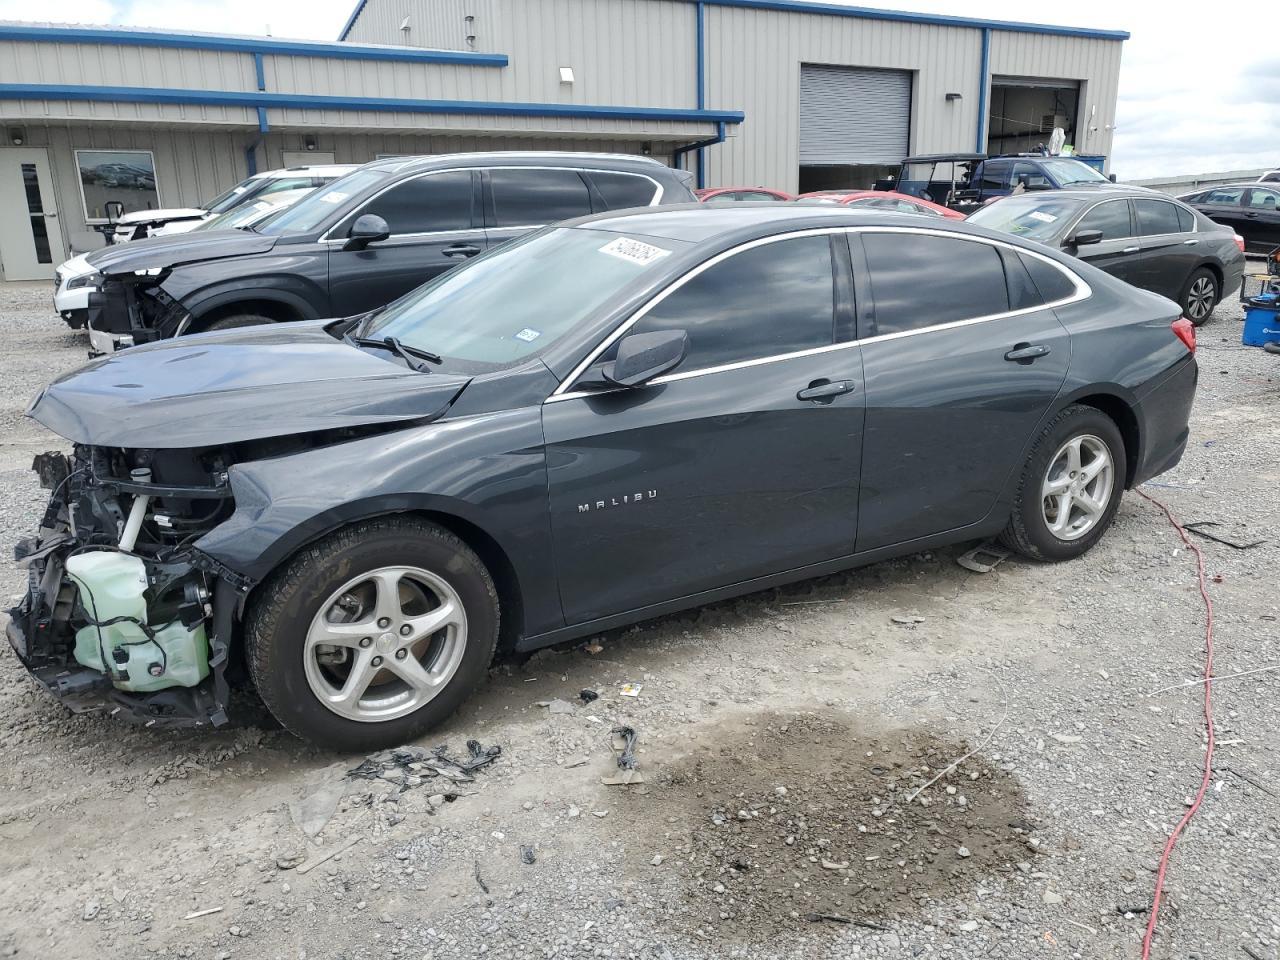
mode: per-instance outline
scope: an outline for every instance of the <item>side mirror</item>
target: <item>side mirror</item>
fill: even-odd
[[[1094,229],[1080,231],[1073,235],[1067,239],[1067,244],[1074,247],[1097,244],[1102,241],[1103,235],[1101,230]]]
[[[363,214],[356,219],[349,232],[347,240],[343,247],[343,251],[364,250],[369,244],[386,240],[390,235],[389,226],[383,217],[373,214]]]
[[[633,387],[639,386],[676,367],[685,358],[688,347],[688,336],[685,330],[667,330],[626,336],[618,344],[616,359],[610,364],[606,364],[601,372],[607,382],[616,386]]]
[[[1109,181],[1113,183],[1117,183],[1117,176],[1114,172],[1108,175]]]

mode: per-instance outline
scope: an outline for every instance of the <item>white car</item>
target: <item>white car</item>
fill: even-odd
[[[152,235],[178,233],[194,229],[207,220],[258,199],[280,193],[314,189],[357,169],[357,165],[313,165],[274,170],[252,176],[210,201],[201,208],[183,208],[143,211],[125,214],[116,220],[115,244]],[[80,254],[63,263],[55,272],[54,308],[66,323],[75,330],[86,326],[89,294],[97,289],[96,272],[86,262],[86,254]]]
[[[321,186],[356,169],[356,165],[313,165],[286,168],[255,174],[198,208],[177,208],[136,211],[124,214],[115,220],[114,242],[119,243],[154,235],[161,228],[171,228],[165,232],[179,232],[192,229],[204,219],[230,210],[253,199],[278,191]]]
[[[56,270],[55,309],[72,328],[78,329],[87,326],[89,295],[99,289],[99,274],[89,263],[86,254],[77,256],[64,263]],[[309,186],[274,192],[193,224],[188,230],[173,232],[194,232],[227,229],[250,228],[290,205],[316,188]],[[96,334],[90,329],[91,344]],[[159,236],[168,231],[159,231]]]

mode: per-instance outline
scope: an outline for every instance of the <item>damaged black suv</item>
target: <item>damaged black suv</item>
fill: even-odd
[[[539,231],[489,252],[382,309],[359,317],[214,332],[130,348],[59,378],[34,401],[29,414],[75,446],[36,460],[52,498],[38,533],[17,547],[30,584],[7,629],[19,658],[48,689],[79,710],[101,706],[156,723],[224,723],[230,686],[246,676],[286,728],[327,746],[355,750],[410,740],[451,713],[484,676],[497,648],[527,651],[707,602],[951,542],[1003,534],[1015,549],[1044,560],[1077,558],[1104,536],[1126,488],[1173,466],[1183,451],[1196,379],[1193,330],[1174,304],[1052,250],[965,224],[840,208],[737,204],[606,214]],[[945,303],[918,279],[931,270],[951,278]]]

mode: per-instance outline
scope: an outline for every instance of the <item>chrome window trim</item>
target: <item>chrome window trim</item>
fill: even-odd
[[[898,233],[938,236],[985,244],[1042,260],[1068,277],[1074,286],[1073,295],[1036,306],[944,323],[792,352],[664,375],[653,379],[650,384],[657,385],[738,369],[877,343],[1020,316],[1068,305],[1089,298],[1093,292],[1087,283],[1073,271],[1046,255],[998,240],[945,230],[892,226],[861,226],[811,228],[752,240],[724,251],[698,265],[669,284],[622,322],[578,363],[544,402],[548,403],[607,394],[614,390],[573,391],[570,387],[598,357],[657,305],[704,271],[730,257],[763,245],[807,236],[860,233]]]

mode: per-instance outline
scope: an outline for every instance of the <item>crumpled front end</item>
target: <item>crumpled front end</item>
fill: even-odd
[[[238,594],[249,585],[198,552],[192,544],[233,512],[226,453],[216,450],[134,450],[76,445],[71,456],[55,452],[38,455],[33,466],[52,495],[37,534],[16,544],[15,558],[28,572],[27,595],[9,612],[8,639],[21,661],[48,690],[76,712],[105,710],[152,724],[219,725],[227,721],[228,686],[225,677]]]
[[[87,325],[90,343],[90,357],[109,354],[126,347],[179,335],[191,322],[191,315],[181,304],[166,293],[162,285],[168,270],[150,270],[104,278],[99,290],[88,294]]]

